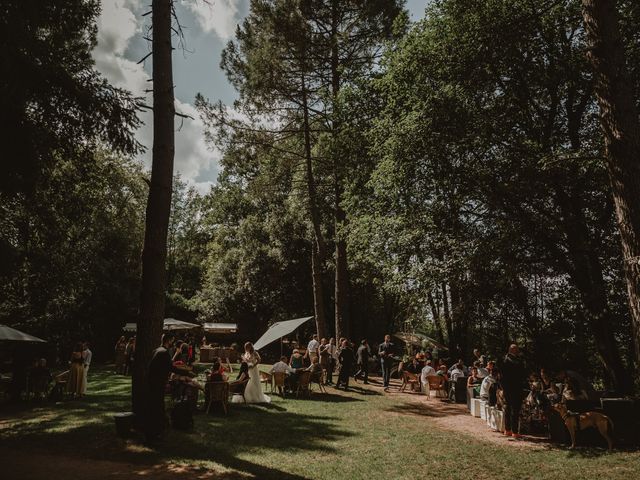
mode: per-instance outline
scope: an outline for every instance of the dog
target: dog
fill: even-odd
[[[579,430],[583,430],[590,427],[595,427],[606,440],[608,445],[608,450],[611,451],[613,447],[613,423],[611,419],[604,414],[597,412],[573,413],[568,411],[565,404],[560,403],[552,406],[560,415],[571,437],[571,448],[575,448],[576,435]]]

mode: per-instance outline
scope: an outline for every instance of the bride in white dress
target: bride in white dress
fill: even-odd
[[[242,360],[248,364],[249,370],[249,381],[246,387],[244,396],[247,403],[271,403],[271,398],[263,393],[260,377],[259,366],[261,359],[258,353],[255,351],[251,342],[247,342],[245,345],[245,352],[242,356]]]

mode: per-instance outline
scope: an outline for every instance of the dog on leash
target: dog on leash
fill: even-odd
[[[583,413],[573,413],[568,411],[565,404],[560,403],[552,406],[560,415],[571,437],[571,448],[575,448],[576,435],[579,430],[583,430],[590,427],[595,427],[606,440],[608,445],[608,450],[611,451],[613,447],[613,422],[609,417],[601,413],[592,411]]]

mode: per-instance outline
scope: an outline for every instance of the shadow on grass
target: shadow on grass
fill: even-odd
[[[197,414],[195,418],[195,430],[189,433],[169,431],[166,442],[154,450],[135,447],[135,441],[116,438],[112,415],[117,412],[129,409],[129,389],[130,379],[96,371],[91,379],[91,393],[86,399],[34,406],[22,406],[0,414],[0,448],[19,444],[23,450],[77,458],[123,462],[149,466],[166,462],[177,462],[192,465],[212,461],[236,472],[224,473],[223,478],[270,478],[297,480],[306,478],[268,465],[268,455],[287,453],[292,455],[308,452],[313,455],[334,452],[331,442],[353,434],[338,426],[333,418],[321,415],[291,412],[279,404],[253,405],[233,405],[228,416]],[[353,402],[362,400],[331,394],[313,394],[311,400],[299,400],[309,402],[310,412],[321,411],[323,402]],[[247,455],[265,459],[267,465],[247,460]]]
[[[468,415],[467,411],[458,404],[444,402],[431,400],[426,402],[405,402],[396,404],[385,410],[385,411],[405,415],[412,415],[426,417],[438,417],[460,415]]]

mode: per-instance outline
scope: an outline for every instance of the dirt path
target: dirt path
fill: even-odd
[[[391,412],[400,415],[412,415],[427,418],[429,423],[443,429],[472,437],[477,440],[486,441],[496,444],[515,448],[536,449],[543,449],[548,448],[552,445],[548,438],[525,435],[519,439],[506,436],[489,428],[485,421],[470,415],[465,404],[458,404],[434,398],[428,398],[423,394],[406,391],[400,392],[400,381],[392,379],[390,391],[385,394],[397,398],[398,402]],[[375,377],[369,386],[358,384],[364,388],[379,390],[381,386]]]

